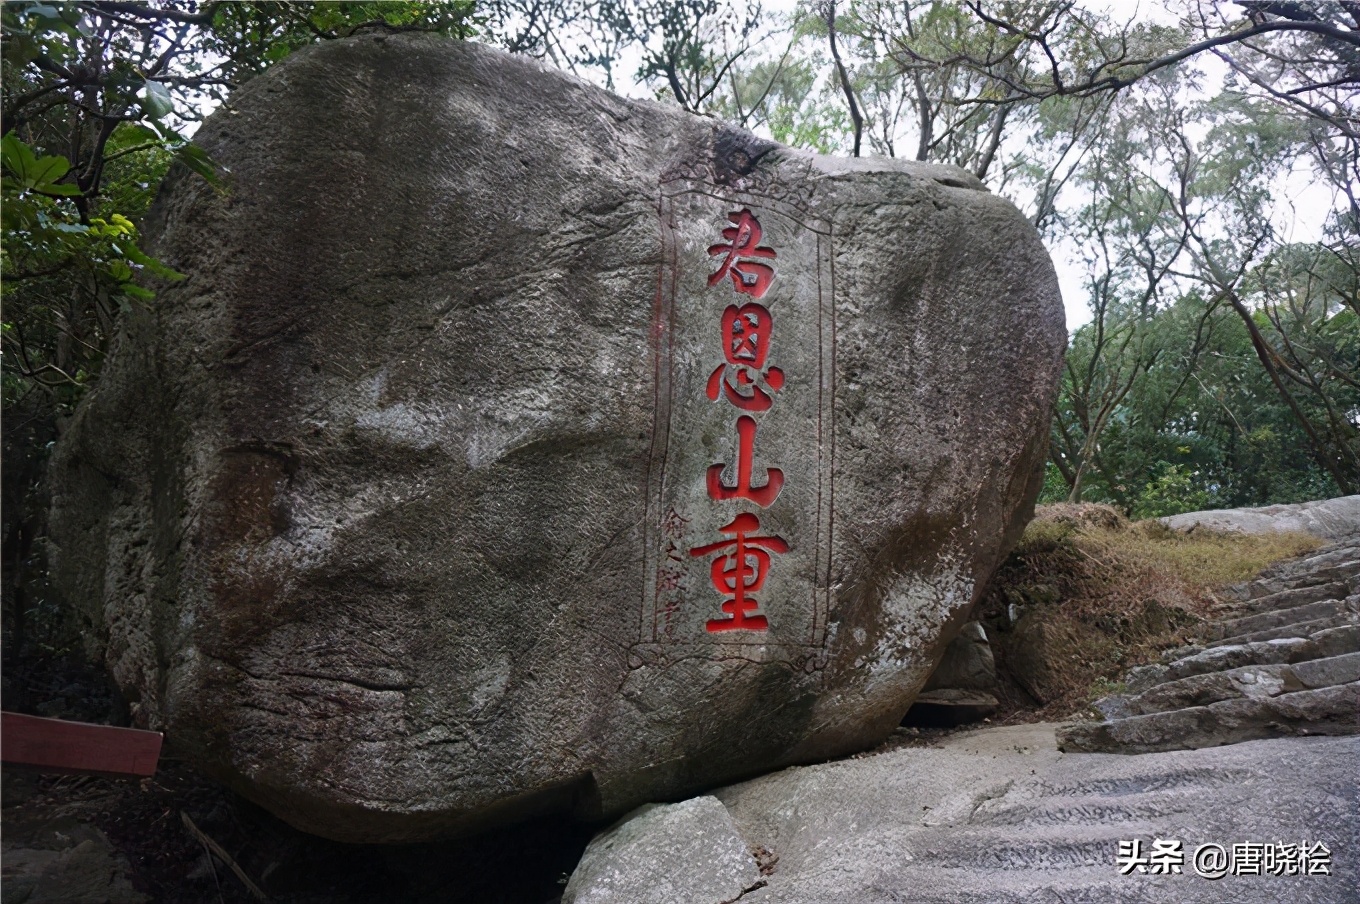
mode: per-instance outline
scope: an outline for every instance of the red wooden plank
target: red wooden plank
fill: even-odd
[[[35,769],[44,772],[89,774],[115,777],[151,777],[155,772],[163,738],[161,733],[156,732],[68,721],[3,712],[0,716],[0,760],[9,765]]]

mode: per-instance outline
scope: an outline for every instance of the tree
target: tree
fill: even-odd
[[[597,76],[606,87],[616,88],[614,68],[621,58],[634,53],[641,59],[635,77],[691,113],[708,113],[735,67],[769,33],[763,28],[760,4],[735,3],[730,0],[489,0],[483,7],[489,15],[488,36],[511,52],[537,57],[584,77]]]
[[[791,53],[780,58],[781,71],[801,74],[805,110],[841,109],[840,117],[817,116],[815,130],[782,129],[779,137],[854,154],[870,152],[962,166],[1016,203],[1051,241],[1076,249],[1084,264],[1092,324],[1074,335],[1051,449],[1069,499],[1094,494],[1133,509],[1147,486],[1194,485],[1194,497],[1270,501],[1360,489],[1356,370],[1346,328],[1355,315],[1360,225],[1356,90],[1360,80],[1360,3],[1184,2],[1176,25],[1118,20],[1065,1],[982,3],[971,0],[830,0],[805,5]],[[1282,183],[1307,173],[1334,193],[1320,241],[1287,242],[1282,233]],[[1181,412],[1178,428],[1168,420],[1186,398],[1222,413],[1228,378],[1216,372],[1227,362],[1244,369],[1232,379],[1254,388],[1253,411],[1269,410],[1271,422],[1249,427],[1250,415],[1211,420]],[[1240,336],[1250,356],[1207,357],[1212,337]],[[1312,464],[1258,452],[1271,440],[1307,452]],[[1206,92],[1209,63],[1227,72],[1222,91]],[[734,106],[749,123],[770,122],[745,98]],[[1253,477],[1235,481],[1225,468],[1232,461],[1251,469]],[[1161,416],[1140,403],[1144,394],[1164,397]],[[1280,472],[1277,480],[1255,473],[1267,461]]]
[[[10,2],[3,7],[3,252],[0,259],[4,306],[5,405],[34,390],[52,394],[61,405],[71,405],[98,368],[120,307],[151,300],[138,278],[146,271],[168,279],[176,275],[140,251],[136,223],[170,163],[180,162],[211,182],[219,180],[213,164],[186,136],[206,105],[223,102],[228,91],[302,45],[377,26],[434,30],[461,36],[471,33],[472,2],[323,4],[283,2],[230,3],[165,0],[154,3],[100,2]]]

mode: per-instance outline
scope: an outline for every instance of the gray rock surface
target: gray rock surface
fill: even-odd
[[[949,727],[982,721],[996,712],[1000,703],[990,692],[996,685],[995,662],[985,628],[980,622],[974,621],[966,624],[946,649],[943,657],[903,719],[902,725]]]
[[[153,252],[188,277],[127,318],[104,373],[54,452],[51,524],[53,580],[89,616],[91,637],[143,724],[158,727],[184,756],[298,827],[343,841],[402,841],[470,831],[554,810],[600,819],[777,767],[863,750],[892,732],[1027,518],[1041,481],[1048,424],[1065,332],[1054,272],[1037,234],[1018,211],[959,170],[881,159],[839,160],[798,153],[657,104],[625,101],[529,60],[423,35],[368,35],[305,49],[244,87],[195,137],[231,174],[224,194],[184,174],[171,178],[145,228]],[[762,545],[734,554],[737,532]]]
[[[1055,665],[1077,644],[1070,626],[1054,622],[1047,617],[1044,608],[1027,608],[1016,622],[1006,646],[1007,666],[1014,680],[1041,704],[1051,700],[1061,692],[1062,683],[1061,670]]]
[[[1059,753],[1054,746],[1052,724],[990,729],[951,736],[932,748],[909,748],[819,766],[795,768],[714,792],[728,809],[748,847],[763,847],[779,857],[764,886],[742,899],[787,904],[910,902],[917,904],[1003,904],[1027,902],[1272,904],[1280,901],[1349,904],[1360,881],[1360,868],[1353,854],[1360,837],[1360,738],[1318,738],[1251,742],[1227,748],[1131,756]],[[1330,852],[1330,875],[1228,875],[1218,879],[1202,878],[1192,864],[1194,850],[1206,844],[1276,843],[1322,842]],[[1121,841],[1138,841],[1145,856],[1157,839],[1180,841],[1185,860],[1179,872],[1121,874],[1116,864]],[[701,904],[717,904],[718,898],[678,895],[673,900]],[[621,894],[598,899],[601,904],[634,900]]]
[[[52,832],[54,847],[32,846],[7,840],[3,846],[3,904],[148,904],[150,897],[136,890],[130,881],[128,864],[99,829],[85,824],[62,825],[66,833]]]
[[[617,901],[632,904],[673,904],[677,902],[730,902],[764,884],[757,862],[744,842],[726,808],[715,797],[705,796],[670,805],[645,805],[591,840],[565,890],[561,904],[610,904]]]
[[[1162,683],[1192,676],[1238,668],[1245,665],[1273,665],[1279,663],[1296,662],[1340,656],[1360,649],[1360,625],[1346,625],[1317,632],[1307,637],[1289,637],[1237,645],[1214,646],[1180,658],[1168,664],[1153,664],[1132,669],[1124,682],[1132,693],[1140,693]]]
[[[1360,732],[1357,716],[1360,711],[1360,681],[1349,684],[1270,695],[1240,697],[1144,714],[1125,709],[1114,710],[1109,721],[1077,723],[1064,728],[1060,735],[1061,748],[1070,752],[1114,751],[1129,754],[1183,750],[1233,744],[1256,739],[1321,735],[1352,735]]]
[[[1205,633],[1206,638],[1214,641],[1245,635],[1264,630],[1357,613],[1357,609],[1349,602],[1334,597],[1287,608],[1252,613],[1221,621],[1211,626]],[[1325,595],[1330,595],[1332,591],[1328,589],[1321,592]]]
[[[1307,532],[1326,539],[1339,540],[1360,534],[1360,494],[1326,500],[1251,508],[1194,512],[1160,518],[1161,523],[1175,530],[1190,530],[1197,526],[1210,529],[1250,534],[1285,531]]]
[[[1296,667],[1284,664],[1262,665],[1256,664],[1168,681],[1132,698],[1130,704],[1132,713],[1145,714],[1192,706],[1201,706],[1227,699],[1242,697],[1272,696],[1304,689],[1312,689],[1360,681],[1360,653],[1350,653],[1339,656],[1301,662]]]
[[[974,621],[966,624],[955,639],[949,644],[939,664],[928,680],[923,690],[928,691],[939,689],[966,689],[984,691],[994,688],[996,681],[995,662],[984,626],[980,622]]]

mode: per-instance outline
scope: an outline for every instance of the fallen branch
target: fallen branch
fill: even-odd
[[[186,811],[181,811],[182,820],[186,828],[195,838],[231,869],[236,876],[257,900],[265,903],[268,899],[265,894],[246,874],[234,860],[218,843],[199,829]]]

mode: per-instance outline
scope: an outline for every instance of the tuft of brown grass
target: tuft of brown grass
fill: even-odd
[[[1224,607],[1218,592],[1227,584],[1251,579],[1271,563],[1315,550],[1322,542],[1307,534],[1239,535],[1197,529],[1186,534],[1169,530],[1156,521],[1130,523],[1109,506],[1063,505],[1041,507],[1020,541],[992,581],[977,611],[987,627],[997,662],[1003,719],[1063,718],[1085,709],[1094,698],[1117,686],[1128,669],[1155,659],[1162,650],[1194,642],[1198,624]]]
[[[1090,503],[1055,503],[1037,507],[1032,524],[1054,523],[1083,529],[1102,528],[1113,530],[1121,530],[1130,523],[1120,510],[1110,505]]]

